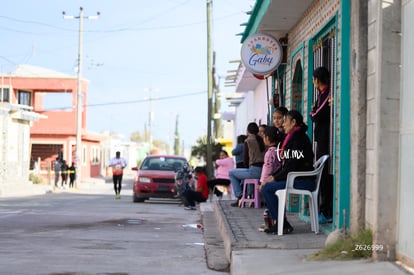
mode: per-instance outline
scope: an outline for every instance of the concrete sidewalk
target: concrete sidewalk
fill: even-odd
[[[394,262],[374,262],[370,260],[335,261],[307,261],[305,256],[323,248],[327,235],[312,233],[310,225],[303,222],[295,215],[288,215],[288,220],[295,229],[291,234],[280,236],[263,233],[258,231],[258,227],[263,223],[263,209],[230,207],[231,200],[218,200],[200,204],[201,215],[204,228],[204,239],[208,265],[210,269],[228,272],[235,275],[250,274],[340,274],[355,274],[359,273],[370,274],[412,274]]]

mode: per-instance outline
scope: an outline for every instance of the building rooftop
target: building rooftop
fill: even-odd
[[[43,78],[76,78],[77,76],[66,74],[49,69],[41,67],[30,65],[20,64],[22,65],[17,65],[17,66],[15,71],[11,73],[11,76],[18,77],[24,77]]]

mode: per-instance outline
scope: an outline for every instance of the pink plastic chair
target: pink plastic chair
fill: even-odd
[[[240,207],[244,209],[245,203],[252,203],[254,204],[254,208],[259,208],[261,207],[260,196],[258,189],[259,183],[259,179],[244,179],[243,190],[242,197],[240,201]],[[247,198],[247,186],[250,184],[252,184],[254,188],[253,198]]]

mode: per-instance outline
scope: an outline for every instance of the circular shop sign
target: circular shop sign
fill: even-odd
[[[245,40],[242,46],[241,51],[241,59],[244,65],[248,70],[254,74],[259,75],[265,75],[270,73],[277,69],[281,62],[283,53],[282,48],[278,40],[271,36],[266,34],[262,34],[258,33],[250,36]]]

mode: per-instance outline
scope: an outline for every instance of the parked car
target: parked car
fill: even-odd
[[[188,163],[185,157],[170,155],[149,155],[144,159],[139,167],[131,168],[137,171],[137,174],[134,181],[133,192],[133,202],[142,202],[150,197],[167,198],[176,198],[177,192],[175,185],[175,173]]]

